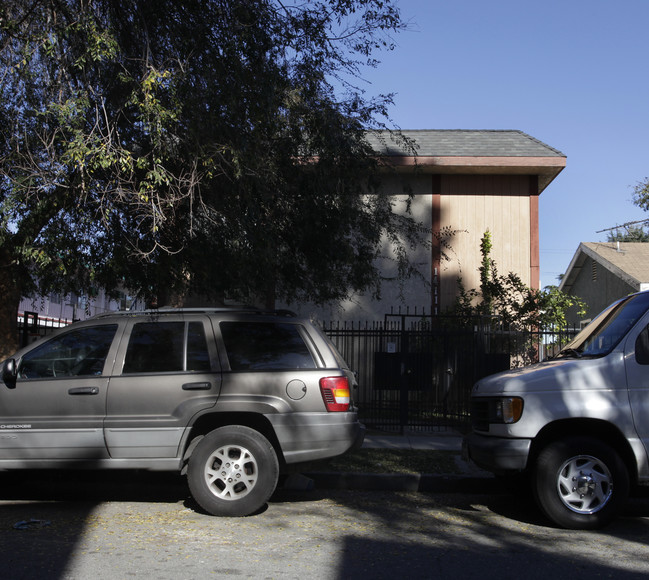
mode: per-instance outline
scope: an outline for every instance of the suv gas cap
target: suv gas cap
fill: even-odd
[[[286,389],[288,395],[291,399],[295,400],[299,400],[304,397],[307,391],[307,388],[304,382],[296,379],[289,382]]]

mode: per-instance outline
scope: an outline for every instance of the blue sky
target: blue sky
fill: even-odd
[[[544,0],[540,2],[512,0],[398,0],[402,16],[411,29],[394,37],[396,50],[381,55],[379,68],[365,72],[369,93],[395,93],[391,119],[401,129],[520,129],[567,155],[567,167],[540,196],[541,285],[557,284],[557,276],[566,270],[580,242],[606,241],[606,234],[598,231],[634,220],[649,219],[649,214],[632,204],[633,187],[649,175],[649,46],[645,32],[649,19],[649,0]]]

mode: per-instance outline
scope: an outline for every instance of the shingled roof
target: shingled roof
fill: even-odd
[[[402,130],[401,134],[415,143],[416,156],[425,157],[455,157],[566,157],[563,153],[521,131],[515,130]],[[405,146],[390,139],[386,131],[368,135],[369,142],[377,152],[383,155],[408,156],[413,154]]]
[[[636,290],[642,290],[641,285],[649,283],[649,243],[635,242],[610,242],[604,243],[582,242],[569,266],[565,276],[559,288],[567,292],[572,286],[587,257],[593,259]]]
[[[379,131],[367,134],[368,141],[375,151],[393,166],[400,167],[418,166],[422,170],[433,173],[452,173],[525,174],[539,176],[539,191],[543,190],[559,173],[566,165],[566,156],[558,150],[519,130],[403,130],[397,133],[386,131]],[[399,133],[405,138],[400,138]]]

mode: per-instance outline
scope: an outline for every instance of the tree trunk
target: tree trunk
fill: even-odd
[[[18,309],[21,297],[21,291],[15,283],[13,273],[9,267],[3,270],[0,279],[0,295],[2,298],[0,305],[0,360],[3,360],[13,354],[19,348],[18,326],[17,322],[18,314]]]

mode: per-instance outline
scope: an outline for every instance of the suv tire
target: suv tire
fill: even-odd
[[[219,428],[209,433],[198,443],[189,460],[188,471],[188,482],[192,496],[205,511],[212,515],[236,517],[246,516],[254,513],[262,508],[275,490],[279,475],[279,463],[273,446],[262,434],[248,427],[235,425]]]
[[[536,499],[543,512],[556,524],[565,528],[586,530],[599,528],[609,523],[619,512],[626,501],[629,491],[629,477],[627,469],[619,455],[612,447],[597,439],[588,437],[570,437],[550,444],[541,451],[536,462],[533,478],[533,485]]]

